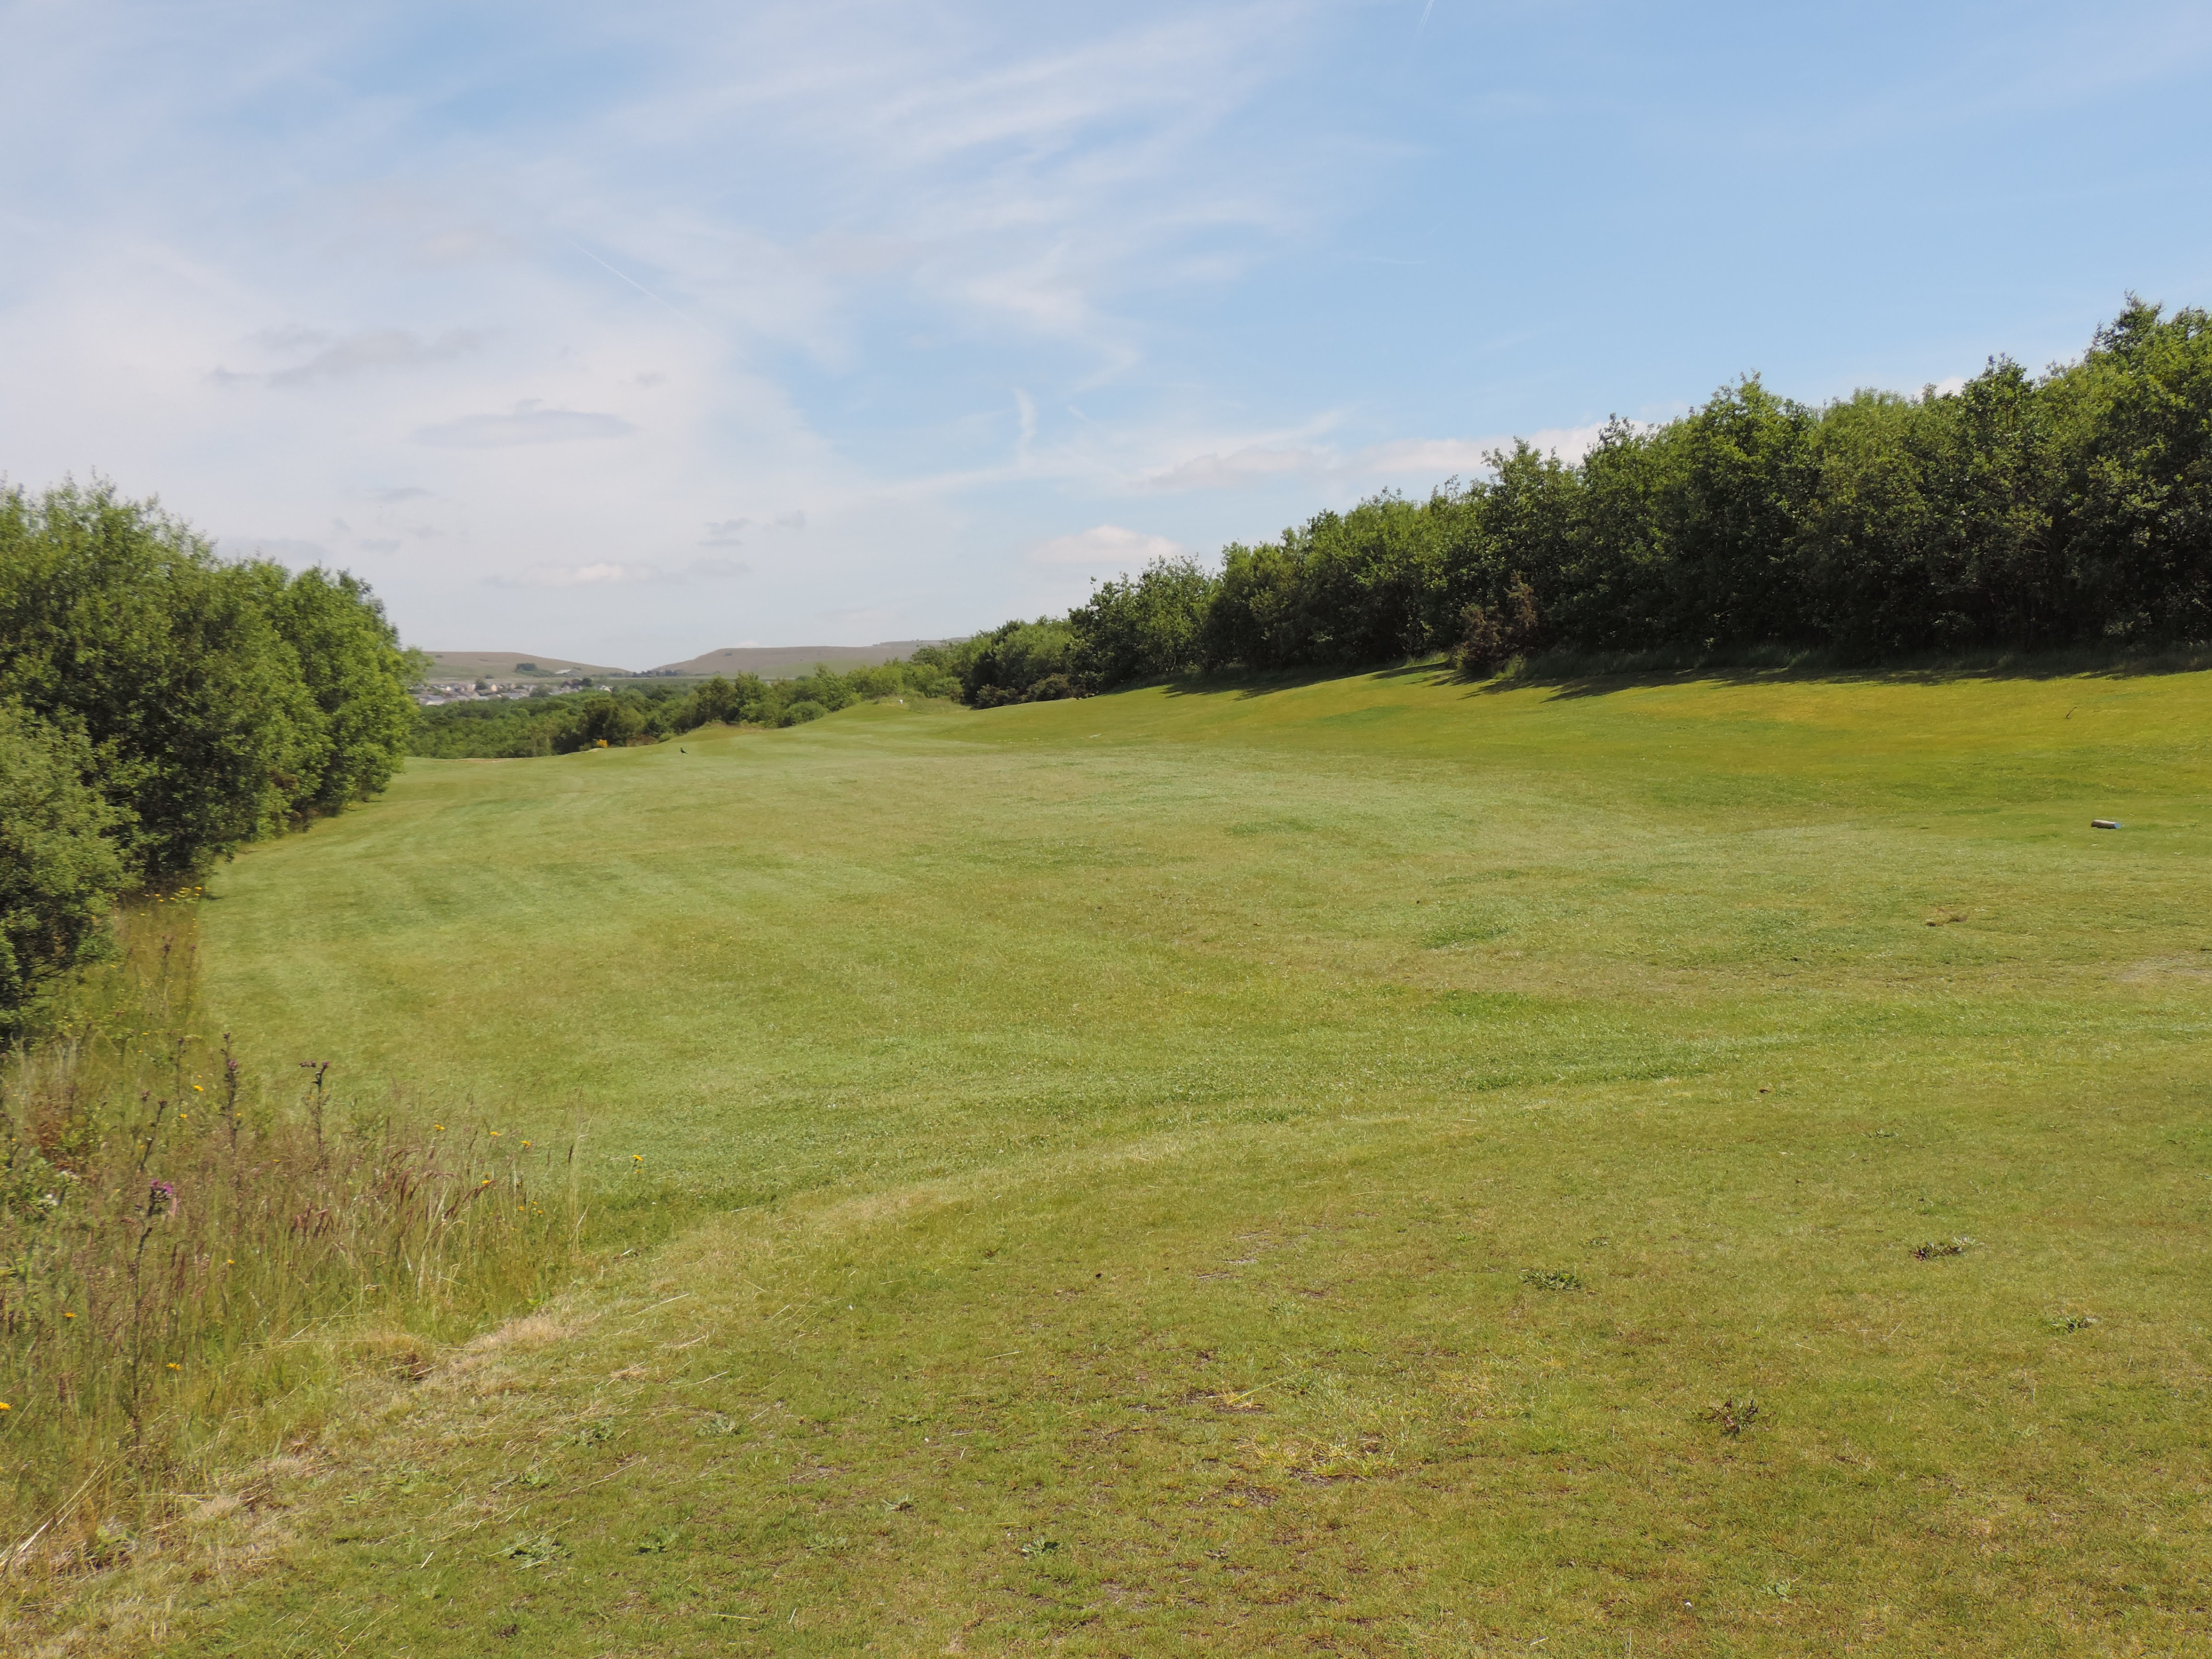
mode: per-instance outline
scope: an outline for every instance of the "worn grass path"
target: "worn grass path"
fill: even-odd
[[[208,1550],[282,1528],[275,1558],[166,1591],[173,1652],[586,1655],[846,1651],[1904,1654],[2174,1653],[2212,1640],[2212,1453],[2207,1453],[2212,1109],[2212,678],[1700,681],[1480,691],[1413,671],[1260,690],[1127,696],[1002,711],[872,707],[794,730],[532,762],[415,763],[386,799],[227,867],[204,913],[215,1006],[265,1065],[327,1058],[357,1100],[412,1095],[473,1126],[536,1137],[583,1127],[582,1168],[609,1235],[662,1239],[413,1386],[367,1382],[319,1452],[270,1480],[282,1510],[210,1509]]]

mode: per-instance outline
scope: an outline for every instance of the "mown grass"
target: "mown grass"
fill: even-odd
[[[572,1112],[586,1123],[586,1180],[648,1248],[542,1314],[452,1352],[419,1383],[364,1381],[320,1444],[270,1480],[282,1514],[210,1510],[198,1546],[89,1587],[71,1616],[194,1652],[1158,1651],[1967,1653],[2173,1652],[2212,1640],[2206,1403],[2212,933],[2203,907],[2212,677],[1790,677],[1471,687],[1416,672],[1002,709],[860,708],[803,729],[535,762],[416,763],[388,799],[227,869],[206,910],[214,1005],[255,1053],[313,1045],[362,1083],[472,1099],[472,1125]]]

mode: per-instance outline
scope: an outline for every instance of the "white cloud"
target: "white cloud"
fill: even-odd
[[[416,429],[415,441],[432,447],[478,449],[623,437],[639,430],[633,423],[614,414],[544,408],[535,399],[518,403],[511,413],[472,415]]]
[[[1027,555],[1030,562],[1042,565],[1111,568],[1134,570],[1158,559],[1176,557],[1189,550],[1171,538],[1103,523],[1084,532],[1055,538],[1038,544]]]

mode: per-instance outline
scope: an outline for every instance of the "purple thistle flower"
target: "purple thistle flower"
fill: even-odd
[[[156,1181],[151,1183],[146,1213],[149,1218],[167,1213],[174,1206],[175,1191],[173,1184],[163,1181]]]

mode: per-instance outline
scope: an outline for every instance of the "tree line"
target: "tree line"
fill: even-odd
[[[426,708],[410,741],[410,753],[435,758],[500,758],[564,754],[588,748],[662,742],[716,722],[783,727],[805,723],[858,702],[898,696],[950,696],[960,689],[957,677],[933,662],[901,660],[839,672],[823,665],[793,679],[769,681],[750,673],[714,677],[695,686],[653,682],[508,700],[454,702]]]
[[[349,575],[313,568],[294,574],[267,560],[229,560],[154,503],[127,501],[104,484],[64,485],[39,495],[0,486],[0,1044],[15,1034],[43,991],[102,948],[104,915],[119,892],[179,888],[239,847],[377,793],[399,767],[415,714],[409,687],[418,672],[370,590]]]
[[[1960,388],[1909,396],[1868,390],[1818,408],[1784,398],[1750,375],[1676,420],[1650,426],[1614,419],[1581,459],[1567,462],[1522,441],[1490,457],[1492,477],[1412,501],[1389,493],[1312,519],[1272,542],[1225,548],[1218,571],[1179,558],[1103,583],[1064,617],[1011,622],[937,653],[975,706],[1066,696],[1199,671],[1348,667],[1442,652],[1476,673],[1538,653],[1719,653],[1765,645],[1821,649],[1849,661],[1990,647],[2134,647],[2212,640],[2212,318],[2193,307],[2172,313],[2132,297],[2078,361],[2036,375],[2002,356]]]

